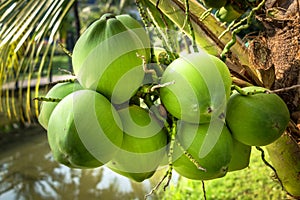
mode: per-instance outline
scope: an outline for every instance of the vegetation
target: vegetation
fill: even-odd
[[[274,174],[272,170],[265,165],[262,161],[260,156],[260,152],[253,148],[252,151],[250,163],[248,168],[244,170],[236,171],[228,173],[225,177],[218,179],[213,180],[205,181],[206,197],[207,199],[224,200],[243,200],[264,199],[273,200],[286,199],[287,197],[286,193],[282,189],[276,180],[274,180]],[[194,181],[181,177],[180,177],[176,184],[171,184],[169,188],[166,189],[166,191],[160,191],[158,194],[158,199],[166,199],[166,200],[171,198],[176,200],[187,199],[195,200],[204,199],[204,194],[202,189],[202,185],[200,181]]]

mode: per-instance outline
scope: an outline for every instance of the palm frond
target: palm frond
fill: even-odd
[[[27,122],[31,122],[32,118],[38,115],[38,102],[34,102],[34,107],[32,100],[32,95],[38,96],[41,77],[44,70],[48,72],[52,62],[47,62],[47,59],[51,61],[58,37],[58,31],[65,17],[76,0],[45,0],[37,1],[15,0],[8,0],[0,3],[0,87],[1,85],[0,95],[1,99],[0,112],[5,112],[10,119],[14,118],[19,121]],[[34,78],[34,85],[31,83]],[[31,110],[35,107],[35,111]]]
[[[226,46],[233,38],[232,32],[230,31],[219,21],[201,4],[196,0],[188,0],[189,6],[189,16],[194,32],[196,43],[203,49],[209,53],[217,56],[220,55]],[[146,9],[158,24],[160,26],[165,27],[163,18],[169,19],[181,29],[185,33],[192,38],[192,34],[186,18],[186,4],[187,0],[165,0],[161,1],[153,0],[138,0]],[[230,59],[226,59],[226,62],[239,83],[246,84],[253,82],[258,85],[262,85],[261,81],[258,78],[257,72],[249,64],[249,60],[244,43],[237,37],[234,46],[231,47],[230,51]],[[247,73],[247,76],[243,75]]]

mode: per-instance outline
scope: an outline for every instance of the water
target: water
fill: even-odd
[[[116,200],[120,199],[125,200],[130,199],[144,199],[144,195],[148,193],[159,180],[162,176],[165,170],[158,171],[159,176],[152,178],[141,183],[137,183],[113,172],[105,167],[87,170],[73,169],[69,168],[54,161],[48,143],[46,133],[39,127],[27,131],[39,132],[37,134],[33,134],[29,136],[23,136],[18,138],[17,142],[12,142],[7,145],[0,146],[0,200],[23,200],[31,199],[35,200],[44,199],[61,199],[66,200],[70,199],[75,200],[88,199],[90,200],[95,199]],[[152,200],[157,198],[153,195]]]

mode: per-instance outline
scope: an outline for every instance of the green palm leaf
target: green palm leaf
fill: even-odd
[[[0,112],[5,112],[8,118],[30,123],[33,117],[38,115],[38,102],[32,102],[32,95],[38,96],[41,77],[43,69],[49,72],[51,67],[51,61],[58,37],[58,31],[65,17],[76,0],[43,0],[39,1],[13,0],[8,0],[0,3],[0,84],[1,88],[0,93],[1,101]],[[15,88],[15,84],[18,80],[20,86],[16,93]],[[25,92],[22,88],[23,84],[27,86]],[[35,81],[33,86],[32,83],[33,77]],[[46,62],[47,58],[50,62]],[[35,111],[31,110],[35,107]],[[50,58],[46,57],[50,55]]]

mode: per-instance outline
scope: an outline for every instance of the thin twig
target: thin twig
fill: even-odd
[[[72,72],[68,70],[62,68],[58,68],[58,71],[71,75],[74,76],[76,75]]]
[[[270,91],[271,93],[275,93],[284,92],[290,90],[295,89],[300,87],[300,83],[299,85],[295,85],[288,87],[278,89]]]
[[[162,84],[158,84],[152,87],[151,87],[150,91],[152,92],[156,89],[164,87],[175,84],[175,80],[173,80],[173,81]]]
[[[144,198],[145,200],[149,197],[157,190],[168,175],[168,173],[165,173],[164,177],[160,180],[156,186],[147,194],[146,194]]]
[[[206,200],[207,199],[206,194],[205,184],[203,180],[201,181],[202,185],[203,196],[204,200]]]
[[[261,156],[262,160],[265,164],[267,166],[270,168],[271,168],[275,175],[275,178],[278,180],[281,187],[285,192],[285,190],[283,184],[281,180],[278,175],[277,171],[276,170],[270,163],[266,161],[265,156],[264,150],[260,147],[259,146],[255,146],[257,147],[255,148],[261,152]]]

